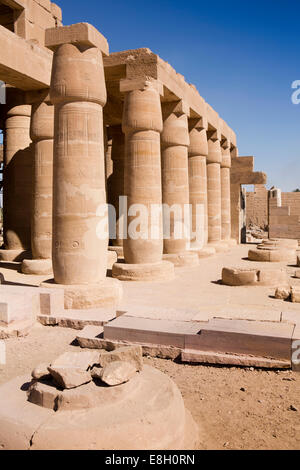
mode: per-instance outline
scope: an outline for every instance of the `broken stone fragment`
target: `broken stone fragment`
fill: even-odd
[[[29,402],[42,407],[54,410],[56,409],[56,403],[59,392],[56,387],[52,385],[39,382],[33,382],[30,386],[27,392],[28,400]]]
[[[286,287],[278,287],[275,292],[275,298],[278,299],[285,300],[289,299],[291,292],[291,291],[290,287],[284,286]]]
[[[100,353],[100,356],[98,361],[101,367],[104,367],[109,364],[116,361],[121,362],[128,362],[134,365],[137,371],[141,371],[143,367],[143,363],[142,348],[140,345],[132,345],[134,346],[122,347],[110,352],[104,352]]]
[[[294,303],[300,303],[300,289],[298,288],[292,288],[291,291],[291,301]]]
[[[65,353],[58,357],[55,361],[51,363],[51,367],[54,368],[58,367],[61,368],[69,368],[80,369],[86,372],[90,367],[91,369],[95,363],[96,365],[99,361],[99,353],[96,351],[85,351],[81,352],[69,352]]]
[[[70,389],[78,387],[84,384],[89,383],[92,379],[90,373],[80,368],[70,367],[52,366],[47,368],[56,383],[60,388],[66,389]]]
[[[107,364],[103,369],[99,369],[101,372],[101,381],[110,386],[116,386],[128,382],[136,374],[137,370],[133,363],[126,362],[122,361],[117,361]]]
[[[91,374],[92,378],[101,380],[102,376],[103,368],[98,367],[94,367],[91,371]]]
[[[50,376],[48,369],[48,364],[40,364],[33,370],[31,374],[33,379],[35,379],[37,380],[49,378]]]

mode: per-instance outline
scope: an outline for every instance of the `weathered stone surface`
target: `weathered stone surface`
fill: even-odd
[[[285,369],[291,367],[291,362],[288,360],[283,360],[260,357],[257,357],[249,355],[237,355],[206,351],[201,351],[195,350],[187,349],[182,351],[181,358],[183,362],[196,363],[216,364],[223,365],[233,365],[245,367],[257,367],[264,368]]]
[[[288,280],[286,270],[282,268],[274,268],[270,269],[262,268],[257,269],[257,268],[250,269],[240,268],[223,268],[222,275],[222,280],[223,284],[232,286],[253,285],[270,286],[274,286],[280,284],[287,284]]]
[[[116,361],[108,364],[102,369],[101,378],[102,382],[106,383],[107,385],[112,386],[120,385],[127,382],[136,374],[137,370],[133,363],[120,361]]]
[[[286,300],[290,298],[291,290],[291,288],[286,286],[282,286],[284,287],[278,287],[275,292],[275,298],[277,299]]]
[[[111,340],[107,340],[103,338],[103,328],[96,327],[92,326],[86,326],[82,331],[76,338],[81,348],[96,349],[103,349],[107,351],[113,351],[121,347],[134,345],[132,343],[124,341]],[[179,357],[181,353],[181,349],[171,346],[155,344],[147,344],[138,342],[142,349],[144,357],[145,356],[157,357],[165,359],[169,359],[173,360]]]
[[[81,352],[67,352],[58,357],[55,361],[51,363],[51,367],[54,368],[60,367],[67,368],[75,368],[80,369],[86,372],[90,366],[91,368],[93,365],[98,363],[99,358],[99,354],[94,351],[83,351]]]
[[[70,367],[54,366],[56,367],[50,366],[52,367],[48,367],[48,370],[52,376],[57,385],[65,389],[70,389],[78,387],[84,384],[88,383],[92,380],[89,372],[85,371],[80,368]]]
[[[110,352],[105,352],[101,353],[99,359],[99,363],[101,367],[105,367],[106,365],[116,361],[127,362],[131,363],[135,365],[137,370],[141,371],[143,367],[142,348],[140,345],[133,345],[135,346],[122,347]]]
[[[50,384],[38,382],[33,382],[30,386],[28,392],[28,401],[41,407],[50,409],[54,410],[56,407],[56,402],[59,392],[55,386]]]
[[[33,370],[31,374],[33,379],[34,379],[38,380],[49,376],[50,375],[48,369],[49,364],[40,364],[34,369]]]
[[[294,303],[300,303],[300,288],[298,288],[292,287],[291,290],[291,301]]]

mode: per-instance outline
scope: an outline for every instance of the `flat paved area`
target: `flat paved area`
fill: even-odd
[[[248,250],[255,245],[240,245],[231,249],[229,253],[220,253],[210,258],[199,260],[199,266],[186,268],[175,268],[175,279],[163,282],[122,282],[124,292],[123,299],[119,307],[119,311],[127,311],[129,315],[150,318],[170,319],[186,321],[206,321],[213,317],[270,321],[291,321],[300,325],[300,305],[280,300],[274,298],[275,289],[261,286],[231,287],[220,284],[221,275],[223,267],[266,267],[278,266],[286,268],[290,277],[291,285],[300,286],[300,279],[293,278],[296,268],[285,263],[260,263],[247,261]],[[18,272],[20,265],[16,263],[0,263],[0,271],[3,275],[7,284],[13,284],[37,286],[48,278],[44,276],[37,276],[25,275]]]

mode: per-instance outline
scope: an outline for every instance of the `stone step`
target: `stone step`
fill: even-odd
[[[280,369],[291,368],[291,361],[287,360],[281,360],[271,359],[246,355],[241,355],[223,354],[215,352],[203,351],[189,349],[185,349],[181,354],[181,358],[182,362],[217,365],[228,365],[246,367],[269,368]]]
[[[37,319],[42,325],[47,326],[56,326],[81,330],[88,325],[93,325],[99,327],[116,318],[116,310],[112,308],[97,308],[95,309],[89,309],[79,310],[67,309],[63,310],[60,314],[52,315],[38,315]]]
[[[170,346],[183,350],[194,350],[204,352],[214,352],[220,354],[251,356],[280,361],[291,361],[292,340],[295,327],[295,323],[250,321],[246,320],[212,319],[207,322],[186,322],[138,318],[125,315],[104,326],[104,339],[111,341],[123,341],[134,343]]]
[[[119,347],[128,346],[137,344],[132,342],[109,340],[104,339],[103,334],[103,328],[96,326],[88,325],[79,333],[76,338],[78,343],[81,348],[96,349],[103,349],[110,351],[118,348]],[[181,349],[170,346],[161,345],[155,344],[151,344],[139,343],[142,347],[143,355],[148,356],[174,360],[180,357],[181,353]]]

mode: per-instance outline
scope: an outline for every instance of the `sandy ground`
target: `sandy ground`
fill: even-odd
[[[300,374],[289,371],[269,371],[181,364],[147,357],[144,361],[156,367],[173,378],[182,392],[186,405],[199,425],[201,432],[201,449],[300,449]],[[176,279],[162,283],[123,283],[124,295],[120,310],[128,310],[130,315],[154,318],[171,318],[179,320],[206,320],[212,316],[221,316],[227,318],[246,318],[254,320],[281,321],[285,314],[286,320],[300,324],[300,305],[273,299],[274,289],[263,287],[242,287],[234,288],[218,284],[223,266],[255,266],[245,259],[249,246],[235,247],[230,253],[220,254],[209,259],[201,260],[199,267],[176,269]],[[77,350],[76,346],[71,345],[76,336],[76,330],[46,327],[37,324],[27,338],[11,339],[6,341],[7,357],[7,364],[0,369],[0,384],[20,375],[29,374],[34,367],[43,362],[50,362],[56,357],[67,350]],[[4,276],[7,284],[38,285],[46,278],[22,275],[17,272],[19,265],[11,263],[0,263],[0,271]],[[292,277],[296,267],[289,266],[288,271]],[[300,279],[291,279],[291,283],[300,285]],[[254,263],[258,265],[266,266],[266,263]]]
[[[186,404],[200,428],[201,434],[200,449],[300,449],[300,374],[289,371],[266,371],[234,368],[179,364],[154,358],[145,358],[145,363],[154,366],[170,376],[180,388]],[[47,327],[37,325],[26,338],[6,340],[7,356],[7,364],[0,369],[0,384],[20,375],[28,373],[41,362],[49,362],[65,351],[79,350],[77,346],[71,345],[76,336],[76,330]]]

